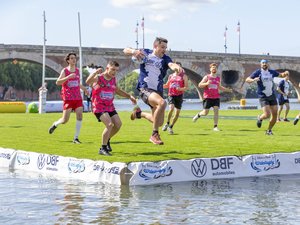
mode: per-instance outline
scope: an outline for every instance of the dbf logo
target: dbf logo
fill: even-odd
[[[201,159],[197,159],[193,161],[191,165],[191,170],[194,176],[199,177],[199,178],[205,176],[207,171],[207,166],[205,162],[203,162],[205,161]]]

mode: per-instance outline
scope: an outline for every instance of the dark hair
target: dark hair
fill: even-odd
[[[119,63],[116,61],[110,60],[112,61],[109,61],[107,65],[112,66],[119,67]]]
[[[68,61],[71,55],[74,55],[76,58],[77,56],[75,52],[71,52],[67,54],[65,58],[65,60],[68,64]]]
[[[181,62],[175,62],[176,64],[182,67],[182,66]]]
[[[96,64],[92,63],[87,66],[90,68],[96,69],[100,68],[104,69],[103,66],[99,65],[94,65]]]
[[[168,43],[168,40],[164,38],[160,37],[156,37],[155,42],[154,40],[154,44],[159,44],[163,42],[166,43]]]

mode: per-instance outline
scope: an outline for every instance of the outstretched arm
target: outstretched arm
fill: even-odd
[[[136,104],[137,102],[137,101],[133,96],[126,92],[122,90],[117,87],[116,88],[116,94],[123,97],[130,99],[133,104]]]

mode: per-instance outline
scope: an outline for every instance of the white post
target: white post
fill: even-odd
[[[82,85],[82,80],[83,76],[82,75],[82,53],[81,38],[81,31],[80,18],[80,14],[78,11],[78,18],[79,34],[79,66],[80,78],[80,82]]]
[[[41,114],[46,112],[45,108],[46,106],[47,90],[45,80],[45,66],[46,48],[46,18],[45,11],[43,11],[43,23],[44,29],[43,46],[43,59],[42,76],[42,85],[40,89],[39,90],[39,113]]]

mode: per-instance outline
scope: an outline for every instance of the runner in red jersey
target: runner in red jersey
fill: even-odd
[[[199,88],[204,88],[203,99],[203,110],[199,113],[198,113],[193,117],[193,121],[196,122],[201,116],[205,116],[209,113],[209,109],[213,106],[214,114],[214,126],[213,131],[220,131],[218,127],[219,110],[220,104],[220,97],[219,90],[228,92],[232,92],[232,89],[227,88],[222,86],[221,83],[220,78],[217,74],[217,65],[216,63],[212,63],[211,65],[210,63],[210,71],[211,73],[203,77],[203,78],[199,84]]]
[[[168,130],[169,134],[174,134],[173,127],[177,120],[179,116],[181,109],[183,101],[183,96],[184,92],[188,89],[188,80],[187,76],[184,71],[183,69],[182,71],[173,73],[174,74],[169,75],[167,83],[162,87],[167,88],[168,88],[168,98],[169,110],[167,118],[167,123],[163,126],[162,130],[164,131]],[[180,65],[181,68],[182,66],[180,62],[176,62],[176,64]],[[174,109],[175,107],[175,113],[173,116]]]
[[[129,98],[133,104],[136,104],[136,100],[133,96],[118,88],[115,76],[119,69],[119,64],[115,61],[109,61],[105,71],[100,68],[98,69],[87,78],[86,83],[92,86],[92,96],[93,112],[98,120],[100,122],[104,122],[105,128],[102,133],[102,145],[99,151],[99,154],[110,156],[112,150],[110,144],[110,140],[120,129],[122,123],[113,103],[114,99],[114,95],[117,94],[123,97]]]
[[[57,85],[62,85],[61,95],[63,102],[63,114],[61,118],[53,123],[53,124],[49,129],[49,134],[52,134],[58,125],[67,123],[69,120],[71,111],[74,110],[76,114],[76,128],[73,143],[79,144],[81,143],[78,138],[82,124],[82,118],[83,106],[81,93],[80,88],[87,94],[87,90],[84,86],[80,84],[80,77],[79,70],[76,66],[77,59],[75,53],[71,52],[66,55],[65,60],[68,64],[68,67],[64,68],[61,73],[56,82]]]

